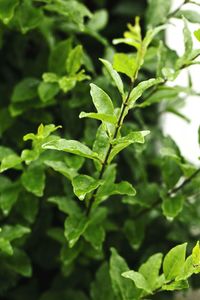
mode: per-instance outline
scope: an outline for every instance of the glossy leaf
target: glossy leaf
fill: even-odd
[[[39,197],[43,196],[45,185],[45,177],[44,170],[43,166],[31,164],[24,172],[21,177],[22,183],[25,189],[30,192]]]
[[[79,116],[79,118],[83,118],[88,117],[86,118],[91,118],[99,120],[103,122],[107,122],[112,124],[116,124],[117,123],[117,119],[115,115],[108,114],[96,113],[91,113],[81,112]]]
[[[187,243],[184,243],[173,248],[168,252],[164,259],[163,264],[163,269],[166,280],[174,280],[180,273],[183,265],[185,261],[185,259]]]
[[[75,177],[72,180],[73,189],[75,194],[80,200],[84,200],[84,199],[86,195],[87,194],[98,188],[98,186],[102,184],[102,182],[101,181],[86,175],[79,175]]]

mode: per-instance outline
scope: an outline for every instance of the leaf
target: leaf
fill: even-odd
[[[112,286],[114,292],[116,297],[120,297],[118,298],[124,300],[135,299],[139,299],[135,296],[138,294],[136,287],[120,275],[124,272],[129,269],[124,259],[117,253],[116,249],[112,248],[111,248],[110,269],[110,274]]]
[[[81,3],[73,0],[69,1],[61,0],[49,4],[49,2],[46,3],[48,3],[45,7],[46,10],[58,13],[58,14],[62,15],[66,18],[72,22],[76,25],[77,25],[80,30],[83,31],[84,27],[84,17],[92,17],[92,15],[91,13],[84,4]]]
[[[45,185],[45,178],[44,167],[40,165],[32,164],[23,172],[21,179],[23,185],[26,190],[30,192],[39,197],[43,196]]]
[[[98,155],[85,145],[75,140],[74,140],[58,139],[60,140],[51,141],[43,144],[42,147],[44,149],[50,149],[55,150],[62,151],[74,154],[95,160],[96,158],[98,161]]]
[[[182,211],[183,207],[184,199],[183,195],[176,195],[173,197],[164,197],[162,205],[163,214],[167,217],[172,218],[174,218]]]
[[[109,268],[107,263],[106,262],[101,265],[101,267],[97,270],[95,278],[91,285],[91,296],[92,300],[114,300],[116,299],[113,293],[111,284],[111,280],[109,274]],[[98,292],[101,291],[101,293]]]
[[[39,96],[42,102],[48,102],[48,101],[53,99],[58,93],[59,91],[59,87],[57,83],[48,83],[43,81],[39,84],[38,89]]]
[[[145,141],[144,137],[150,133],[151,132],[147,130],[145,131],[137,131],[129,133],[127,136],[114,139],[112,143],[112,149],[109,158],[109,162],[111,162],[114,157],[120,152],[124,149],[128,147],[130,145],[134,143],[142,143],[142,145]]]
[[[59,84],[60,89],[65,93],[66,93],[75,87],[76,83],[76,81],[74,77],[71,78],[70,76],[69,78],[65,76],[61,78],[60,78],[58,82]]]
[[[132,80],[134,77],[136,69],[136,58],[134,55],[130,55],[123,53],[117,53],[113,55],[115,56],[114,57],[113,66],[116,71],[123,73],[129,77]]]
[[[13,255],[13,249],[11,245],[11,242],[22,237],[26,234],[30,233],[30,229],[27,227],[21,225],[17,225],[11,226],[12,225],[7,225],[3,227],[2,226],[0,233],[0,249],[4,252],[10,255]]]
[[[185,280],[181,280],[183,281],[175,281],[171,283],[163,285],[162,288],[162,290],[171,291],[177,290],[188,289],[189,287],[189,285],[187,281]]]
[[[124,92],[123,83],[120,76],[114,69],[110,62],[104,59],[100,59],[101,63],[102,62],[111,78],[115,84],[119,91],[122,96],[124,95]]]
[[[71,248],[75,245],[81,236],[85,231],[89,223],[88,219],[85,215],[81,214],[77,214],[77,215],[68,216],[65,222],[64,227],[65,229],[64,234],[67,240],[68,240],[69,246]]]
[[[143,219],[139,220],[133,221],[130,219],[129,219],[125,221],[125,222],[123,230],[126,237],[127,238],[130,245],[134,250],[138,250],[140,247],[144,239],[145,235],[145,223]]]
[[[163,264],[163,269],[166,280],[170,280],[169,281],[173,280],[178,276],[180,275],[182,269],[183,263],[184,265],[186,252],[187,243],[184,243],[173,248],[168,252],[164,259]]]
[[[199,42],[200,40],[200,29],[199,29],[195,31],[194,30],[194,35]]]
[[[65,196],[54,196],[47,199],[48,201],[49,202],[57,205],[60,211],[70,215],[71,216],[75,215],[75,216],[80,214],[80,208],[79,208],[74,200],[72,200]]]
[[[114,109],[112,101],[108,95],[100,88],[94,84],[90,84],[91,88],[90,93],[94,104],[96,108],[98,113],[107,114],[113,115],[114,113]]]
[[[146,90],[153,86],[163,82],[163,79],[161,78],[155,78],[151,79],[144,81],[140,83],[131,91],[129,99],[129,107],[131,108],[133,107],[135,102],[139,99]]]
[[[145,278],[148,285],[152,292],[153,291],[161,286],[159,284],[159,272],[161,267],[162,261],[162,257],[163,257],[162,253],[157,253],[148,258],[148,260],[140,266],[139,271],[144,277]]]
[[[83,49],[81,45],[79,45],[70,51],[70,52],[68,57],[66,61],[66,69],[68,73],[70,76],[76,74],[80,68],[82,64],[83,53]]]
[[[94,31],[99,31],[103,29],[106,25],[108,21],[108,14],[107,10],[103,9],[101,9],[96,11],[95,11],[93,15],[87,24],[87,27]]]
[[[102,226],[94,224],[95,225],[90,226],[89,225],[84,233],[84,238],[89,242],[90,242],[93,247],[98,251],[102,249],[102,245],[105,239],[105,231]]]
[[[26,253],[20,249],[14,248],[14,250],[13,255],[7,258],[5,262],[6,266],[7,266],[13,271],[25,277],[31,277],[32,273],[32,269],[30,260]]]
[[[182,17],[186,18],[189,22],[195,23],[199,23],[200,15],[198,12],[199,11],[191,10],[187,10],[183,9],[185,10],[180,10],[176,13],[175,17],[178,18],[182,18]]]
[[[67,58],[68,57],[72,47],[72,40],[73,39],[69,38],[56,44],[53,48],[50,54],[48,63],[50,72],[57,73],[54,75],[57,76],[56,74],[63,75],[66,73],[66,68],[65,66]]]
[[[14,103],[22,102],[33,99],[33,98],[37,97],[37,88],[39,84],[39,80],[35,78],[25,78],[15,86],[14,90],[11,97],[11,101]]]
[[[117,117],[114,115],[109,114],[95,113],[91,113],[81,112],[79,116],[79,118],[84,118],[86,117],[95,119],[100,120],[103,122],[107,122],[112,124],[116,124],[117,122]]]
[[[20,191],[20,186],[18,182],[13,182],[9,179],[6,177],[0,177],[0,207],[4,215],[8,215],[10,212],[13,206],[14,206],[18,199]]]
[[[147,281],[146,280],[143,275],[138,272],[132,271],[128,271],[123,273],[122,272],[122,276],[125,278],[132,280],[137,288],[140,289],[141,289],[148,293],[151,293],[151,290],[149,286]]]
[[[169,12],[171,7],[171,0],[167,1],[163,0],[148,0],[148,8],[146,12],[146,15],[147,23],[152,26],[155,27],[156,25],[163,24],[167,18]]]
[[[1,0],[0,3],[0,19],[5,23],[3,24],[8,24],[12,18],[13,18],[14,14],[16,8],[19,3],[19,0]]]
[[[102,183],[102,181],[98,180],[86,175],[79,175],[75,177],[72,180],[73,189],[75,194],[80,200],[84,200],[84,199],[86,195],[87,194],[98,188]]]
[[[16,19],[19,24],[21,31],[24,34],[28,32],[28,31],[37,27],[43,22],[43,14],[42,10],[37,8],[32,5],[32,1],[26,0],[22,2],[21,2],[16,11],[15,19]]]
[[[199,268],[200,264],[200,248],[199,241],[198,241],[192,251],[192,261],[194,268],[196,265],[196,267],[198,266]]]
[[[71,168],[67,167],[66,163],[65,163],[62,161],[45,160],[44,162],[45,164],[46,165],[50,167],[54,170],[58,172],[63,175],[70,180],[72,180],[77,174],[76,170]]]
[[[21,163],[22,161],[21,157],[17,156],[19,155],[13,154],[11,154],[7,156],[2,159],[0,168],[0,172],[3,172],[11,168],[15,168],[17,169],[21,167]]]

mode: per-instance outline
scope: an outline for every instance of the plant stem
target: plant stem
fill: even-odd
[[[195,178],[200,172],[200,168],[198,168],[192,175],[187,178],[179,185],[168,191],[167,195],[169,196],[173,196],[171,195],[175,194],[182,189],[189,183],[191,182],[191,180]],[[151,206],[151,207],[146,208],[140,211],[135,217],[135,219],[137,219],[139,218],[150,211],[154,208],[156,208],[159,204],[161,200],[160,198],[154,202]]]
[[[109,146],[104,159],[99,175],[98,180],[101,180],[103,176],[105,170],[108,163],[109,159],[112,149],[112,141],[117,137],[120,130],[122,126],[124,117],[125,117],[126,108],[127,108],[131,92],[134,86],[135,79],[131,81],[131,85],[130,86],[129,91],[125,100],[125,101],[122,102],[120,113],[118,119],[112,139],[110,142]],[[98,189],[98,188],[95,190],[94,190],[90,197],[88,206],[86,212],[86,214],[88,217],[90,213],[93,205],[95,201]]]

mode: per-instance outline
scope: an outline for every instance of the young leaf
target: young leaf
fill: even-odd
[[[100,88],[94,84],[91,84],[91,89],[90,91],[93,102],[96,108],[98,113],[105,114],[113,115],[114,113],[114,109],[112,101],[106,92],[105,92]]]
[[[115,56],[114,57],[113,66],[116,71],[123,73],[129,77],[132,80],[134,77],[136,69],[136,58],[134,55],[130,55],[123,53],[117,53],[113,55]]]
[[[103,122],[111,123],[112,124],[116,124],[117,122],[117,117],[114,115],[109,114],[95,113],[91,113],[81,112],[79,116],[79,118],[84,118],[86,117],[95,119],[99,120]]]
[[[199,267],[200,265],[200,249],[199,240],[193,249],[192,252],[192,262],[194,267]]]
[[[164,259],[163,264],[163,269],[166,280],[170,280],[169,281],[173,280],[178,276],[180,275],[182,268],[183,264],[184,266],[186,251],[187,243],[184,243],[173,248],[168,252]]]
[[[111,248],[111,252],[110,265],[110,274],[113,290],[115,294],[116,297],[123,300],[134,299],[138,299],[137,296],[138,296],[138,292],[134,284],[132,284],[120,275],[124,272],[129,269],[125,261],[117,252],[114,248]]]
[[[40,165],[32,164],[23,172],[21,179],[24,187],[27,191],[28,191],[39,197],[43,196],[43,194],[45,186],[45,178],[44,167]]]
[[[199,42],[200,40],[200,29],[199,29],[195,31],[194,30],[194,35]]]
[[[82,46],[80,44],[73,49],[72,48],[71,52],[70,52],[66,62],[66,69],[67,71],[70,76],[76,74],[79,70],[82,64],[83,50]]]
[[[2,159],[0,168],[0,172],[3,172],[11,168],[15,168],[17,169],[21,167],[21,164],[22,160],[20,156],[19,158],[19,156],[15,154],[12,154],[7,156]]]
[[[140,266],[139,271],[144,277],[145,278],[147,283],[151,290],[152,291],[160,287],[158,286],[159,282],[159,272],[161,267],[163,255],[161,253],[157,253],[148,258],[148,260]]]
[[[151,289],[143,275],[138,272],[132,271],[128,271],[123,273],[122,272],[122,276],[125,278],[132,280],[137,288],[143,290],[149,294],[151,294]]]
[[[98,155],[85,145],[75,140],[58,139],[58,140],[48,142],[43,144],[42,147],[44,149],[51,149],[55,150],[62,151],[74,154],[88,158],[96,160],[98,160]]]
[[[124,92],[123,83],[120,76],[113,68],[113,67],[110,62],[104,59],[100,59],[100,60],[104,65],[108,73],[112,79],[119,91],[123,98]]]
[[[163,82],[164,80],[161,78],[152,78],[154,79],[149,79],[138,84],[132,91],[130,95],[129,102],[129,107],[131,108],[133,107],[135,102],[139,99],[146,90],[153,86]]]
[[[114,157],[121,151],[130,145],[134,143],[144,143],[145,141],[144,137],[150,133],[150,131],[146,131],[148,130],[144,131],[137,131],[129,133],[127,136],[114,139],[112,143],[113,146],[109,157],[109,162],[111,162]]]
[[[85,175],[79,175],[75,177],[72,180],[73,189],[75,194],[80,200],[84,200],[84,199],[86,195],[87,194],[98,188],[98,186],[102,184],[102,182],[89,176]]]
[[[5,23],[3,24],[8,24],[12,18],[13,18],[14,14],[16,8],[19,3],[19,0],[1,0],[0,3],[0,19]]]
[[[184,197],[181,195],[176,195],[173,197],[164,197],[162,205],[163,214],[167,217],[171,218],[175,218],[182,210],[183,209]]]

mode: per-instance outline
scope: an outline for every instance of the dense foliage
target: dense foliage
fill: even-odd
[[[198,240],[200,231],[200,195],[199,191],[200,169],[185,159],[174,141],[168,136],[164,136],[159,122],[160,116],[168,112],[188,121],[179,111],[188,95],[195,95],[188,67],[197,63],[200,50],[193,47],[193,37],[200,41],[200,29],[190,33],[188,22],[199,23],[200,17],[194,8],[199,4],[193,1],[184,1],[176,11],[171,11],[171,1],[161,0],[138,1],[74,0],[0,0],[0,93],[1,97],[0,110],[0,266],[0,298],[7,300],[59,300],[115,300],[160,299],[172,299],[173,291],[188,288],[188,279],[193,288],[200,286],[196,274],[200,273],[200,249]],[[182,19],[185,50],[181,57],[165,44],[165,32],[175,18]],[[184,69],[188,69],[188,87],[177,86],[174,81]],[[187,2],[193,3],[194,10],[187,10]],[[200,130],[197,136],[200,143]]]

